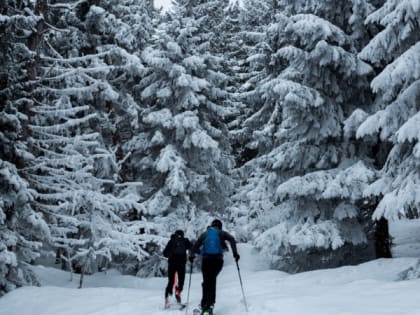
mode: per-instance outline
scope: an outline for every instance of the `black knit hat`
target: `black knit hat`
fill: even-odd
[[[220,229],[222,229],[222,222],[218,219],[214,219],[211,224],[212,227],[216,227]]]
[[[184,235],[184,234],[183,230],[179,230],[175,231],[175,234],[181,237],[185,236]]]

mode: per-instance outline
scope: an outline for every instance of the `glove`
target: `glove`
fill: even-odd
[[[240,257],[241,256],[237,253],[235,253],[234,256],[234,258],[236,262],[239,261]]]
[[[191,263],[192,264],[194,260],[194,256],[189,256],[189,260]]]

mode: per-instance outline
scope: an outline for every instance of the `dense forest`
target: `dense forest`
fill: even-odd
[[[420,2],[416,0],[215,0],[177,0],[166,15],[155,9],[152,0],[2,0],[0,7],[0,295],[19,286],[38,283],[30,264],[55,258],[63,269],[84,274],[111,267],[140,276],[159,275],[163,272],[161,250],[173,230],[180,228],[193,240],[214,217],[220,218],[239,241],[252,243],[259,252],[270,260],[273,268],[294,272],[349,264],[391,255],[388,219],[418,218],[420,202]]]

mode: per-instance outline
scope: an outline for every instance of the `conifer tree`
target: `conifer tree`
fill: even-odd
[[[366,189],[365,195],[378,198],[379,202],[373,214],[373,218],[386,224],[386,219],[407,217],[411,218],[419,216],[419,201],[420,177],[419,164],[420,158],[419,131],[420,67],[420,5],[415,1],[397,1],[389,0],[366,18],[367,25],[379,25],[383,27],[361,52],[360,57],[373,65],[378,71],[376,76],[371,83],[372,90],[375,94],[375,100],[370,108],[355,112],[360,118],[355,128],[358,137],[378,148],[382,148],[375,158],[382,162],[377,164],[381,168],[379,178]],[[381,254],[386,256],[389,251],[389,234],[382,242],[386,248]],[[382,150],[390,145],[391,150]]]
[[[87,54],[93,59],[96,55],[99,64],[95,67],[96,72],[89,73],[89,81],[98,86],[98,92],[90,103],[98,114],[98,124],[96,128],[100,133],[109,149],[115,151],[118,158],[121,159],[129,153],[122,151],[123,142],[128,140],[133,135],[132,130],[137,127],[140,104],[140,93],[135,87],[140,80],[143,67],[140,56],[142,50],[148,43],[152,35],[154,24],[152,20],[156,17],[156,13],[153,9],[152,1],[124,0],[126,1],[98,1],[89,4],[86,2],[80,3],[71,10],[57,22],[58,26],[72,29],[71,33],[58,37],[56,45],[62,49],[63,54],[73,57],[80,57]]]
[[[104,105],[116,102],[120,107],[120,111],[131,113],[130,124],[137,119],[137,111],[132,109],[136,104],[131,98],[124,102],[124,97],[119,92],[123,87],[119,84],[123,70],[132,69],[128,76],[133,76],[142,67],[138,57],[129,53],[127,49],[136,49],[135,36],[119,35],[127,42],[102,44],[106,40],[93,33],[81,32],[90,23],[102,31],[104,37],[111,32],[129,30],[126,25],[116,28],[112,27],[115,15],[105,13],[103,8],[83,2],[71,3],[49,4],[45,1],[37,1],[35,12],[41,27],[32,33],[34,38],[30,47],[37,61],[31,66],[34,85],[30,95],[33,102],[31,107],[28,143],[34,158],[25,169],[25,175],[32,189],[32,206],[46,218],[51,230],[51,236],[47,243],[62,254],[58,256],[66,260],[69,268],[75,266],[83,275],[118,259],[132,262],[132,267],[149,256],[145,246],[154,239],[141,231],[149,231],[149,225],[143,221],[126,222],[133,211],[136,215],[141,212],[141,207],[137,202],[139,196],[127,189],[120,191],[118,172],[119,168],[115,154],[108,145],[106,133],[101,129],[111,118],[103,112]],[[115,33],[107,41],[114,40]],[[91,47],[96,41],[98,48]],[[110,83],[112,77],[114,85]]]
[[[145,215],[155,221],[164,223],[170,231],[179,226],[180,221],[192,231],[203,227],[191,225],[190,222],[199,222],[208,220],[208,216],[222,213],[225,209],[232,186],[228,173],[232,166],[226,129],[222,119],[232,112],[224,104],[226,93],[223,88],[226,78],[220,67],[221,59],[211,54],[203,43],[207,41],[206,33],[202,33],[201,22],[188,13],[198,8],[191,2],[185,3],[181,1],[170,20],[160,26],[154,45],[146,50],[143,55],[147,72],[141,82],[142,96],[148,107],[143,113],[143,125],[137,136],[131,142],[131,147],[137,149],[127,162],[133,164],[141,171],[139,180],[145,183],[142,192]]]
[[[1,36],[0,51],[0,183],[0,296],[17,287],[28,284],[39,284],[29,266],[39,256],[42,243],[49,238],[50,231],[42,214],[36,212],[31,205],[31,198],[30,188],[27,182],[22,176],[23,170],[32,156],[25,143],[27,132],[28,109],[32,103],[28,95],[30,88],[28,67],[33,59],[33,54],[28,48],[31,33],[37,24],[37,17],[32,14],[33,10],[29,2],[21,1],[9,1],[0,4],[0,32]]]
[[[44,240],[48,239],[49,235],[49,229],[43,217],[34,211],[30,204],[31,195],[29,191],[27,182],[23,180],[15,166],[9,162],[0,159],[0,179],[2,183],[0,191],[0,290],[0,296],[17,287],[25,285],[34,285],[38,284],[36,277],[32,272],[29,266],[34,260],[40,256],[40,248]]]
[[[229,123],[231,140],[236,161],[239,167],[254,157],[258,150],[252,144],[251,136],[253,127],[243,123],[247,118],[260,108],[263,101],[256,90],[258,83],[268,75],[267,59],[266,30],[269,24],[274,23],[274,16],[278,11],[277,2],[272,0],[257,1],[247,0],[243,0],[239,12],[239,16],[240,30],[234,40],[241,43],[240,49],[237,53],[240,61],[236,65],[235,77],[237,86],[235,97],[239,106],[237,106],[239,113],[233,121]]]
[[[198,37],[196,43],[200,48],[200,49],[209,51],[215,54],[219,54],[223,52],[225,44],[224,37],[223,39],[224,34],[221,30],[225,16],[224,11],[229,7],[229,0],[179,0],[174,8],[175,14],[186,18],[194,19],[199,30],[197,34],[199,34],[199,39]]]
[[[259,217],[258,224],[251,224],[254,235],[258,230],[256,243],[263,251],[279,259],[273,262],[277,267],[312,268],[343,263],[343,253],[333,255],[329,252],[340,249],[351,254],[353,247],[366,243],[366,236],[360,223],[361,213],[358,203],[363,199],[363,190],[377,175],[367,161],[359,162],[356,153],[357,148],[342,130],[343,123],[357,105],[369,103],[369,92],[367,86],[367,75],[372,71],[368,65],[357,59],[353,38],[337,26],[342,22],[343,6],[333,5],[328,1],[309,2],[301,6],[295,3],[284,1],[277,4],[296,14],[290,15],[277,14],[276,21],[267,30],[265,76],[258,83],[255,93],[261,101],[255,111],[242,123],[245,129],[252,131],[252,137],[248,147],[258,151],[258,156],[242,167],[243,176],[248,179],[244,188],[237,196],[239,213],[242,201],[251,209],[250,218]],[[302,258],[310,252],[315,257],[309,261]],[[351,17],[350,5],[349,10],[345,15]],[[361,149],[360,156],[367,154]]]

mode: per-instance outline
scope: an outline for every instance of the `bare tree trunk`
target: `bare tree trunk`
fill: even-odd
[[[376,258],[392,258],[391,249],[391,241],[390,237],[389,232],[388,220],[382,217],[382,218],[376,221],[375,232],[375,242]]]
[[[85,271],[84,272],[85,268],[83,267],[81,271],[80,279],[79,284],[79,289],[81,289],[83,284],[83,280]]]
[[[30,84],[27,84],[26,91],[30,96],[30,98],[34,99],[33,91],[34,91],[38,74],[38,70],[40,66],[40,55],[39,53],[42,40],[46,27],[45,21],[44,19],[48,12],[48,7],[47,0],[38,0],[35,5],[34,14],[38,16],[43,16],[44,18],[39,19],[36,25],[28,39],[28,48],[35,53],[35,57],[27,62],[26,67],[27,75],[27,79]],[[28,104],[22,111],[30,118],[23,121],[22,126],[22,132],[21,136],[24,140],[30,136],[30,130],[29,126],[32,115],[33,115],[31,109],[29,108],[30,104]]]
[[[42,38],[46,29],[45,18],[48,14],[48,7],[47,0],[37,0],[35,7],[35,12],[34,10],[35,15],[42,15],[44,18],[39,19],[34,30],[30,36],[28,40],[28,46],[30,50],[36,52],[36,56],[34,60],[28,64],[27,68],[29,80],[35,80],[37,76],[37,69],[39,65],[40,60],[39,53],[40,45],[42,41]]]

